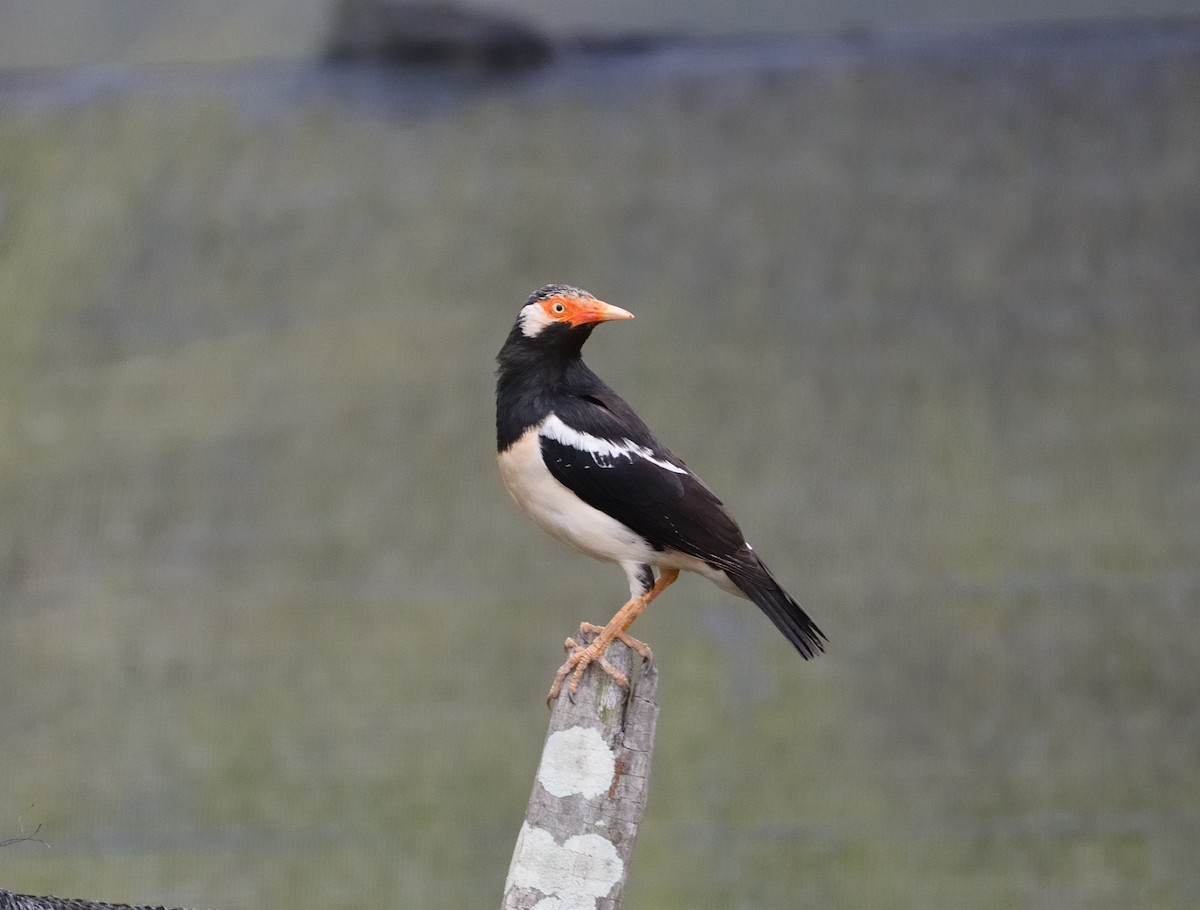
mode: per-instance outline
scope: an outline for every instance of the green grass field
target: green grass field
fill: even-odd
[[[828,655],[805,665],[753,608],[693,579],[674,587],[636,626],[660,659],[662,712],[649,811],[634,858],[627,905],[648,908],[1193,908],[1200,900],[1200,715],[1196,704],[1200,643],[1200,36],[1183,26],[1167,35],[930,47],[816,63],[721,56],[602,65],[429,98],[424,81],[311,73],[139,74],[102,87],[63,77],[0,92],[0,840],[37,829],[41,839],[0,848],[0,886],[17,891],[214,908],[475,907],[497,904],[546,725],[543,699],[566,636],[582,618],[604,621],[625,595],[622,575],[544,540],[507,500],[493,466],[492,359],[526,294],[546,281],[574,282],[638,314],[593,336],[588,359],[724,498],[766,560],[830,635]]]

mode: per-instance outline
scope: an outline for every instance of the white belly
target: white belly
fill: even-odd
[[[543,460],[537,428],[532,426],[521,438],[498,456],[499,469],[507,489],[521,509],[546,532],[576,549],[597,559],[630,565],[657,564],[659,555],[627,526],[582,501],[550,473]]]

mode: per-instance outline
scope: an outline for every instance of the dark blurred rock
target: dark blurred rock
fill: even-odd
[[[393,0],[341,0],[335,12],[326,51],[328,60],[339,62],[359,62],[487,71],[505,73],[533,69],[548,63],[553,52],[550,40],[520,20],[503,14],[440,3],[412,3]]]

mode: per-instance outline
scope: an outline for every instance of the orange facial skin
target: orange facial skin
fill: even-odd
[[[565,323],[573,327],[589,324],[617,320],[631,319],[635,316],[625,309],[609,304],[592,297],[585,298],[572,296],[556,295],[540,302],[540,306],[550,320]]]

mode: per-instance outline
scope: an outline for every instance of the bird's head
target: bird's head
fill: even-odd
[[[532,369],[549,368],[557,370],[578,361],[581,348],[597,324],[607,321],[633,319],[633,314],[621,308],[602,302],[586,291],[566,285],[547,285],[532,294],[521,309],[505,343],[498,356],[501,376],[523,374]]]
[[[527,339],[561,340],[566,342],[569,335],[578,335],[580,344],[596,325],[605,321],[632,319],[634,315],[626,310],[600,301],[587,291],[574,287],[556,284],[546,286],[534,292],[520,311],[514,329]]]

